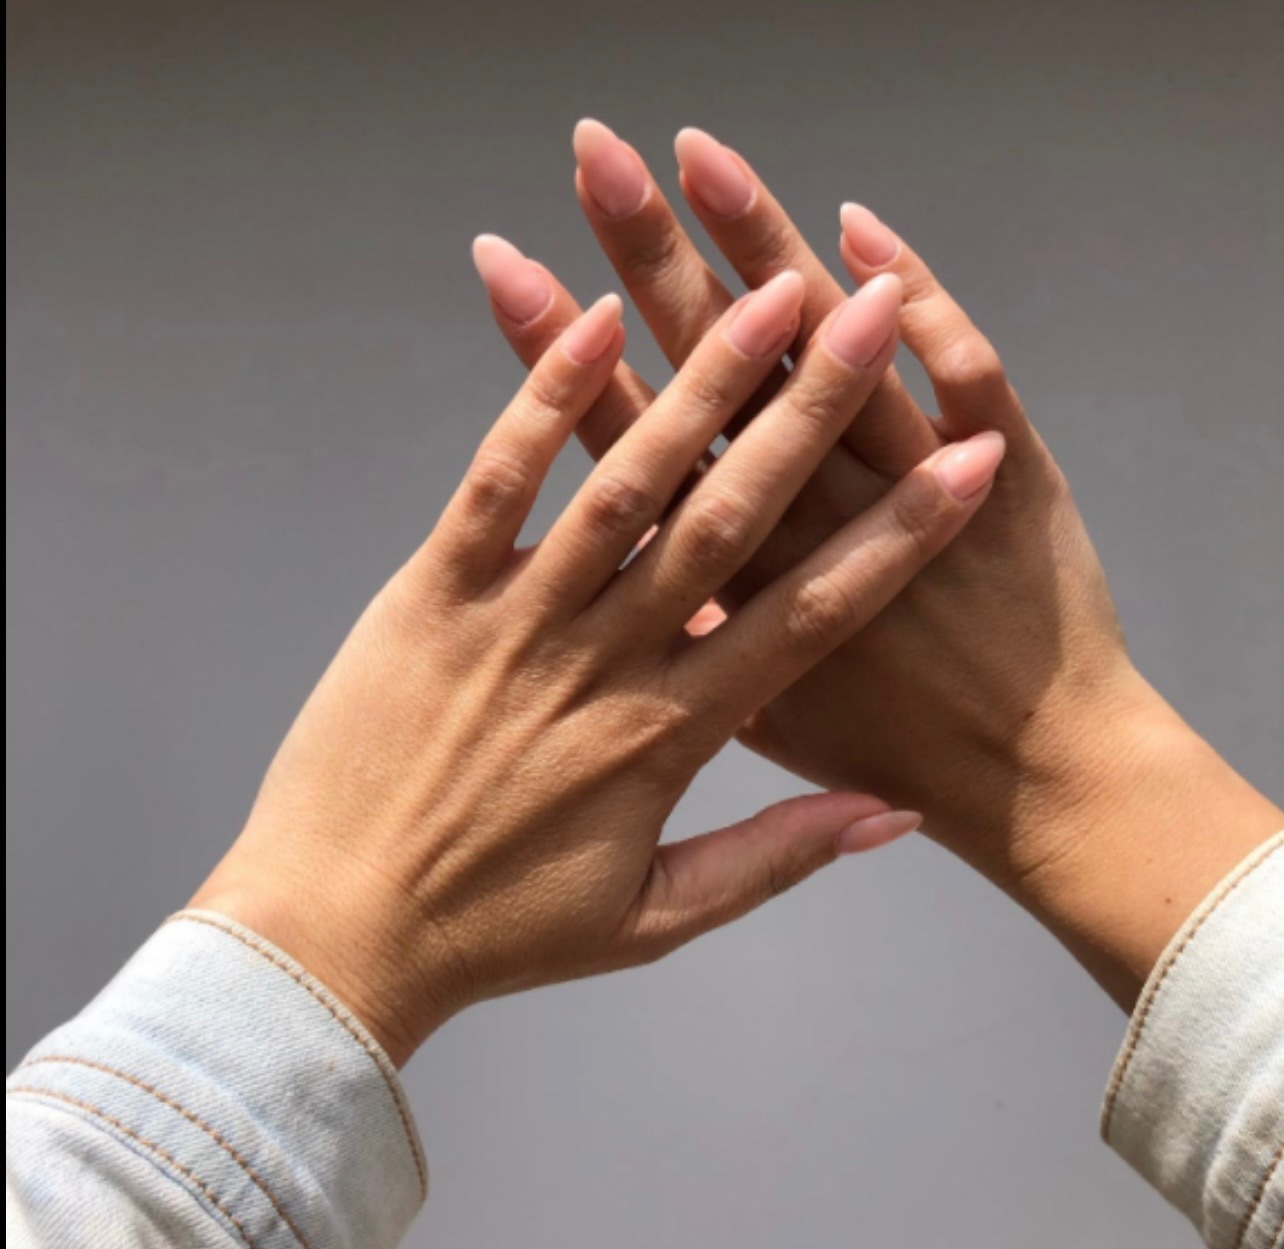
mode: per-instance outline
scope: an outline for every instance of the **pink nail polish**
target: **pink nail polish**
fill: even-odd
[[[553,289],[544,273],[509,242],[495,235],[482,234],[473,241],[473,257],[476,268],[492,299],[508,317],[520,324],[528,323],[542,314],[553,302]]]
[[[935,470],[941,483],[948,492],[961,502],[970,499],[987,486],[994,476],[1005,452],[1005,441],[1003,435],[995,431],[986,431],[941,452]]]
[[[679,164],[688,181],[689,188],[713,216],[726,220],[733,220],[744,215],[751,207],[755,198],[755,188],[735,154],[707,133],[695,128],[686,128],[679,132],[675,140],[675,150]]]
[[[583,119],[576,125],[573,142],[574,149],[586,191],[603,214],[615,220],[622,220],[631,216],[641,208],[648,195],[649,185],[645,170],[638,155],[605,125],[593,119]]]
[[[857,258],[870,268],[879,268],[894,260],[900,249],[900,240],[874,213],[864,206],[853,203],[844,203],[840,210],[840,219],[845,239]]]
[[[825,331],[825,344],[836,357],[853,369],[864,369],[878,356],[894,332],[903,292],[899,279],[890,274],[877,276],[843,304]]]
[[[734,312],[725,332],[732,346],[748,357],[759,358],[784,351],[797,326],[804,290],[804,279],[796,271],[786,270],[743,298]]]
[[[562,339],[563,350],[573,362],[583,365],[591,364],[601,358],[612,342],[619,324],[622,311],[622,301],[619,295],[612,293],[603,296],[565,330]]]
[[[858,853],[877,848],[918,829],[922,822],[922,814],[912,811],[886,811],[856,821],[841,830],[837,838],[838,853],[843,855]]]

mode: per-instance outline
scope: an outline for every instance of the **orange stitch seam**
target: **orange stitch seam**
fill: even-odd
[[[1269,849],[1261,858],[1253,858],[1221,886],[1209,902],[1206,909],[1191,926],[1165,964],[1138,1012],[1116,1075],[1112,1080],[1108,1092],[1102,1118],[1102,1136],[1108,1140],[1117,1100],[1138,1047],[1144,1027],[1163,984],[1181,956],[1205,923],[1237,888],[1259,867],[1269,860],[1281,847],[1277,844]]]
[[[427,1176],[404,1105],[372,1047],[313,985],[269,947],[257,945],[235,929],[217,922],[214,918],[190,912],[181,912],[164,920],[165,924],[183,921],[203,923],[236,939],[288,975],[324,1007],[327,1011],[364,1050],[378,1069],[392,1098],[409,1145],[420,1185],[421,1196],[427,1196]]]
[[[1284,1141],[1282,1141],[1264,1175],[1255,1194],[1254,1200],[1246,1212],[1238,1228],[1232,1249],[1240,1249],[1269,1189],[1271,1182],[1284,1157]],[[1280,1227],[1284,1231],[1284,1221]]]
[[[89,1103],[64,1094],[32,1086],[17,1086],[7,1090],[8,1095],[27,1095],[39,1098],[47,1098],[68,1104],[101,1119],[122,1134],[148,1149],[193,1183],[219,1212],[233,1225],[248,1249],[258,1249],[243,1225],[226,1207],[201,1179],[161,1147],[130,1129],[119,1120]]]
[[[18,1070],[28,1070],[40,1064],[69,1064],[82,1066],[115,1077],[146,1093],[173,1110],[206,1134],[235,1161],[268,1201],[282,1222],[304,1249],[311,1249],[310,1243],[285,1210],[267,1184],[243,1155],[213,1127],[196,1114],[152,1085],[126,1072],[98,1062],[82,1058],[62,1055],[46,1055],[22,1064]]]

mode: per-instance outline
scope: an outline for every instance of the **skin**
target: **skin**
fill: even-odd
[[[986,506],[968,530],[872,623],[741,725],[740,740],[798,775],[830,788],[869,788],[925,815],[924,831],[999,885],[1053,931],[1126,1010],[1184,919],[1221,878],[1284,823],[1284,814],[1218,757],[1143,678],[1130,661],[1101,566],[1063,475],[1030,422],[992,346],[917,255],[867,209],[844,205],[839,255],[858,284],[895,274],[903,283],[900,336],[931,379],[941,413],[930,421],[889,368],[771,535],[700,617],[709,628],[897,484],[919,460],[950,440],[988,429],[1002,432],[1009,451]],[[733,298],[700,255],[636,151],[598,122],[582,122],[575,135],[577,195],[592,230],[670,362],[677,367]],[[684,130],[676,143],[683,194],[712,241],[751,290],[788,268],[805,280],[798,327],[788,355],[796,361],[844,293],[747,162],[706,133]],[[498,325],[518,356],[530,365],[576,309],[573,298],[548,270],[511,248],[482,269]],[[602,455],[645,408],[652,391],[622,363],[579,428],[591,454]],[[743,428],[790,374],[778,367],[729,427]],[[520,274],[526,297],[514,304],[510,287]]]
[[[609,295],[546,339],[524,387],[490,432],[430,537],[366,609],[274,759],[244,831],[191,904],[236,918],[292,954],[345,1000],[399,1065],[453,1013],[488,997],[650,961],[751,909],[842,854],[867,849],[913,828],[920,817],[858,792],[821,793],[782,803],[738,824],[678,843],[659,845],[665,821],[690,782],[744,721],[875,616],[961,529],[987,497],[1004,443],[991,433],[937,451],[881,500],[739,605],[716,629],[686,628],[693,614],[749,561],[882,376],[894,352],[901,283],[889,276],[833,309],[787,379],[714,467],[682,494],[695,462],[770,374],[797,332],[805,282],[787,271],[716,318],[665,391],[637,413],[545,537],[529,549],[514,546],[551,461],[613,377],[622,349],[621,300]],[[480,240],[477,258],[484,269],[496,244]]]

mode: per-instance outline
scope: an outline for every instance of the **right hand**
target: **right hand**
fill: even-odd
[[[660,847],[664,822],[693,777],[745,720],[873,617],[953,537],[986,497],[1003,445],[993,434],[941,450],[874,506],[702,637],[685,624],[750,558],[871,390],[894,353],[899,280],[875,282],[828,317],[790,378],[727,452],[666,517],[665,512],[708,446],[765,379],[796,330],[803,279],[787,272],[718,317],[674,379],[609,451],[544,539],[525,551],[513,547],[552,459],[611,377],[623,345],[618,298],[600,300],[553,341],[487,439],[428,541],[371,604],[312,695],[272,765],[244,832],[192,903],[236,918],[292,954],[345,1000],[399,1064],[446,1018],[472,1002],[536,985],[645,962],[750,909],[845,852],[871,847],[918,822],[861,793],[804,796],[702,837]],[[655,539],[623,565],[655,524]]]

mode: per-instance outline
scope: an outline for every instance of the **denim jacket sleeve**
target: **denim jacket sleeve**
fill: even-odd
[[[1284,1249],[1284,836],[1282,832],[1263,846],[1218,887],[1184,925],[1157,964],[1142,993],[1108,1088],[1102,1112],[1102,1132],[1107,1142],[1195,1224],[1211,1249]]]
[[[426,1195],[426,1169],[414,1124],[392,1064],[356,1019],[316,979],[258,936],[217,915],[188,911],[164,926],[80,1016],[42,1041],[8,1079],[7,1233],[14,1247],[233,1246],[251,1249],[389,1249],[397,1243]],[[1106,1096],[1101,1129],[1108,1142],[1197,1224],[1212,1249],[1284,1249],[1284,837],[1282,833],[1238,869],[1193,915],[1160,961],[1142,994]]]
[[[372,1037],[330,992],[287,956],[251,932],[219,915],[186,911],[165,924],[82,1013],[39,1043],[7,1080],[7,1244],[85,1249],[235,1246],[244,1249],[393,1249],[425,1199],[427,1167],[396,1070]]]

